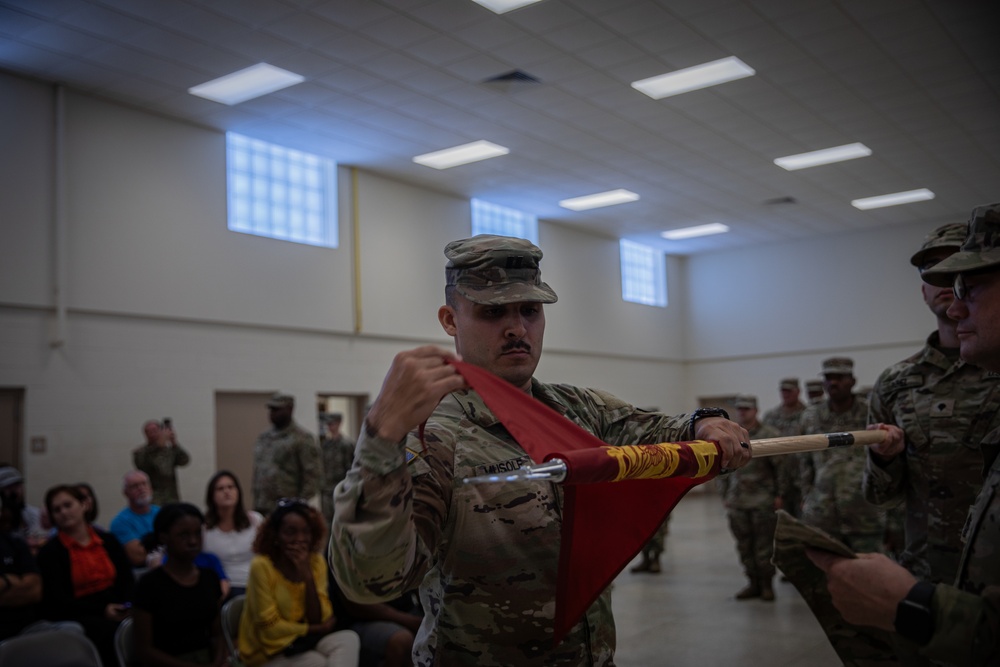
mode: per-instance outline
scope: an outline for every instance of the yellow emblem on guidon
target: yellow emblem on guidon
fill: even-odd
[[[692,441],[683,445],[676,443],[663,443],[655,445],[624,447],[609,447],[604,451],[618,462],[618,473],[614,481],[629,479],[662,479],[674,476],[681,461],[680,450],[686,446],[691,450],[698,465],[697,473],[692,476],[696,478],[707,476],[711,471],[718,453],[716,445],[709,441]]]

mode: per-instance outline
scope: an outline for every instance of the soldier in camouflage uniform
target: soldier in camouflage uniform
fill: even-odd
[[[383,602],[418,586],[425,616],[413,648],[415,665],[530,666],[534,665],[613,665],[615,634],[609,591],[605,591],[557,647],[552,638],[563,499],[562,486],[548,481],[469,485],[459,483],[463,477],[519,468],[531,459],[448,361],[456,356],[440,347],[426,346],[398,354],[366,419],[357,446],[354,466],[336,489],[330,565],[343,591],[358,602]],[[513,238],[484,235],[451,243],[446,246],[446,304],[438,310],[439,321],[464,361],[491,371],[611,445],[705,438],[719,441],[728,467],[739,467],[749,459],[739,443],[750,437],[737,424],[721,417],[675,417],[644,411],[602,391],[543,383],[532,377],[541,353],[545,322],[543,304],[555,303],[557,296],[540,278],[541,250],[529,242]],[[416,430],[425,419],[424,450]]]
[[[341,414],[333,413],[325,417],[325,428],[326,432],[320,441],[323,473],[323,482],[321,488],[322,511],[328,523],[333,520],[333,491],[337,484],[345,477],[353,462],[354,450],[354,443],[348,440],[340,431],[343,419]]]
[[[980,447],[986,479],[962,529],[964,545],[954,586],[920,581],[901,566],[880,555],[868,554],[852,559],[812,550],[808,555],[827,574],[829,591],[837,608],[849,622],[888,630],[917,646],[930,659],[956,665],[971,666],[1000,664],[1000,456],[1000,428],[984,435]],[[1000,203],[975,208],[970,221],[969,232],[961,250],[921,274],[924,281],[939,287],[954,286],[954,300],[946,314],[956,322],[962,360],[1000,373]],[[902,453],[907,446],[903,430],[889,425],[891,439],[883,450]]]
[[[143,426],[143,432],[148,442],[133,451],[133,459],[135,468],[145,473],[149,478],[153,491],[153,504],[161,506],[173,502],[179,502],[176,472],[176,468],[190,463],[190,456],[177,442],[176,435],[168,419],[162,423],[156,420],[148,420]]]
[[[322,464],[319,450],[312,435],[293,422],[294,396],[277,393],[268,402],[269,418],[274,428],[261,434],[256,441],[254,448],[253,483],[254,509],[266,516],[273,511],[280,498],[298,498],[308,501],[319,493],[322,479]]]
[[[762,422],[776,431],[779,437],[802,435],[801,416],[807,407],[800,399],[799,378],[783,378],[779,384],[779,389],[782,400],[781,404],[765,413]],[[783,509],[795,516],[799,516],[801,512],[802,493],[799,487],[801,476],[799,462],[802,454],[787,454],[776,457],[783,496]]]
[[[818,527],[857,551],[881,551],[885,525],[884,512],[867,502],[861,490],[861,484],[867,453],[860,447],[844,447],[804,454],[801,460],[801,486],[804,495],[802,518],[805,523]],[[852,359],[844,357],[832,357],[823,362],[824,386],[828,396],[828,401],[808,406],[802,415],[803,434],[815,434],[866,429],[868,408],[866,400],[851,393],[855,382]]]
[[[808,380],[805,384],[807,392],[807,401],[810,405],[822,402],[825,396],[825,391],[823,383],[821,380]]]
[[[783,492],[780,486],[779,463],[774,456],[752,461],[742,468],[719,478],[730,527],[737,544],[737,550],[749,584],[734,596],[739,600],[758,598],[765,601],[774,601],[774,594],[772,584],[775,568],[771,561],[776,520],[775,509],[781,509]],[[736,397],[737,420],[748,432],[752,439],[758,439],[778,437],[777,430],[758,421],[757,397],[746,395]]]
[[[960,533],[970,507],[982,486],[980,442],[986,433],[1000,426],[1000,376],[960,360],[956,323],[945,314],[954,299],[951,286],[937,287],[923,283],[923,298],[937,319],[937,330],[930,335],[923,350],[885,370],[876,381],[870,405],[869,422],[896,424],[905,432],[905,450],[894,456],[882,456],[880,446],[870,447],[863,487],[867,499],[884,508],[902,504],[905,509],[905,547],[897,561],[921,579],[934,583],[954,581],[962,548]],[[959,250],[967,234],[967,223],[949,223],[933,231],[910,261],[921,273]]]

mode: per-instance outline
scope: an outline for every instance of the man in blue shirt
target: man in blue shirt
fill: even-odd
[[[129,502],[113,519],[110,525],[110,531],[121,543],[134,567],[144,567],[159,563],[147,563],[148,552],[142,539],[153,531],[153,521],[160,507],[152,503],[152,489],[149,478],[143,471],[133,470],[123,476],[123,494]]]

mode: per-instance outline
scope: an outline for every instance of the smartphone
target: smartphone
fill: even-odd
[[[163,424],[163,428],[167,429],[171,429],[172,427],[172,422],[171,418],[167,417],[162,420]]]

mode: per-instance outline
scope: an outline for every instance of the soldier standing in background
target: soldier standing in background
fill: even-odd
[[[749,583],[734,596],[738,600],[758,598],[764,601],[774,601],[774,593],[772,584],[775,568],[771,562],[776,521],[775,510],[782,508],[783,501],[777,457],[767,457],[759,459],[753,459],[745,466],[719,478],[731,531],[736,540],[739,557]],[[757,400],[755,396],[741,395],[736,398],[737,422],[746,429],[752,439],[779,437],[777,431],[758,420]]]
[[[804,498],[802,513],[802,521],[820,528],[843,542],[855,551],[878,552],[882,550],[885,525],[884,513],[865,500],[861,487],[867,453],[860,447],[844,447],[807,453],[801,457],[801,482]],[[823,383],[829,400],[808,406],[802,415],[803,434],[814,434],[862,430],[866,429],[868,408],[867,402],[852,391],[856,381],[853,372],[853,361],[845,357],[832,357],[823,362]]]
[[[810,405],[822,402],[825,396],[825,391],[823,381],[819,380],[809,380],[805,383],[807,394],[807,401]]]
[[[332,521],[334,508],[333,503],[333,492],[335,487],[346,475],[352,464],[354,455],[354,442],[347,439],[340,431],[344,419],[340,413],[331,413],[324,418],[325,431],[320,441],[323,471],[323,481],[321,489],[321,504],[323,515],[328,523]]]
[[[874,386],[868,422],[895,424],[904,431],[905,449],[894,455],[885,455],[881,446],[870,447],[864,475],[864,492],[868,500],[884,508],[899,506],[905,509],[905,547],[897,561],[923,581],[951,583],[955,579],[962,550],[961,533],[968,511],[982,487],[982,454],[979,446],[985,434],[1000,426],[1000,375],[961,361],[956,322],[948,318],[947,311],[955,299],[951,286],[939,287],[922,283],[923,298],[938,322],[922,351],[884,370]],[[909,261],[922,273],[959,250],[967,234],[967,223],[953,223],[936,228]]]
[[[153,504],[160,506],[180,500],[177,483],[176,468],[190,463],[190,455],[179,445],[170,418],[165,418],[162,423],[156,420],[150,420],[144,423],[143,432],[146,438],[146,443],[133,451],[133,460],[135,469],[142,471],[148,476],[153,490]]]
[[[772,427],[777,433],[777,437],[784,437],[802,434],[801,417],[807,406],[800,400],[800,387],[798,378],[785,378],[780,381],[779,388],[782,403],[766,412],[762,420],[763,424]],[[797,518],[801,513],[802,492],[799,487],[800,477],[799,463],[800,455],[794,453],[776,457],[783,490],[784,509]]]
[[[253,483],[254,509],[266,516],[273,511],[280,498],[298,498],[309,502],[319,493],[322,479],[322,467],[320,452],[312,435],[293,422],[294,397],[276,392],[267,403],[272,429],[261,434],[256,441],[254,448]]]

